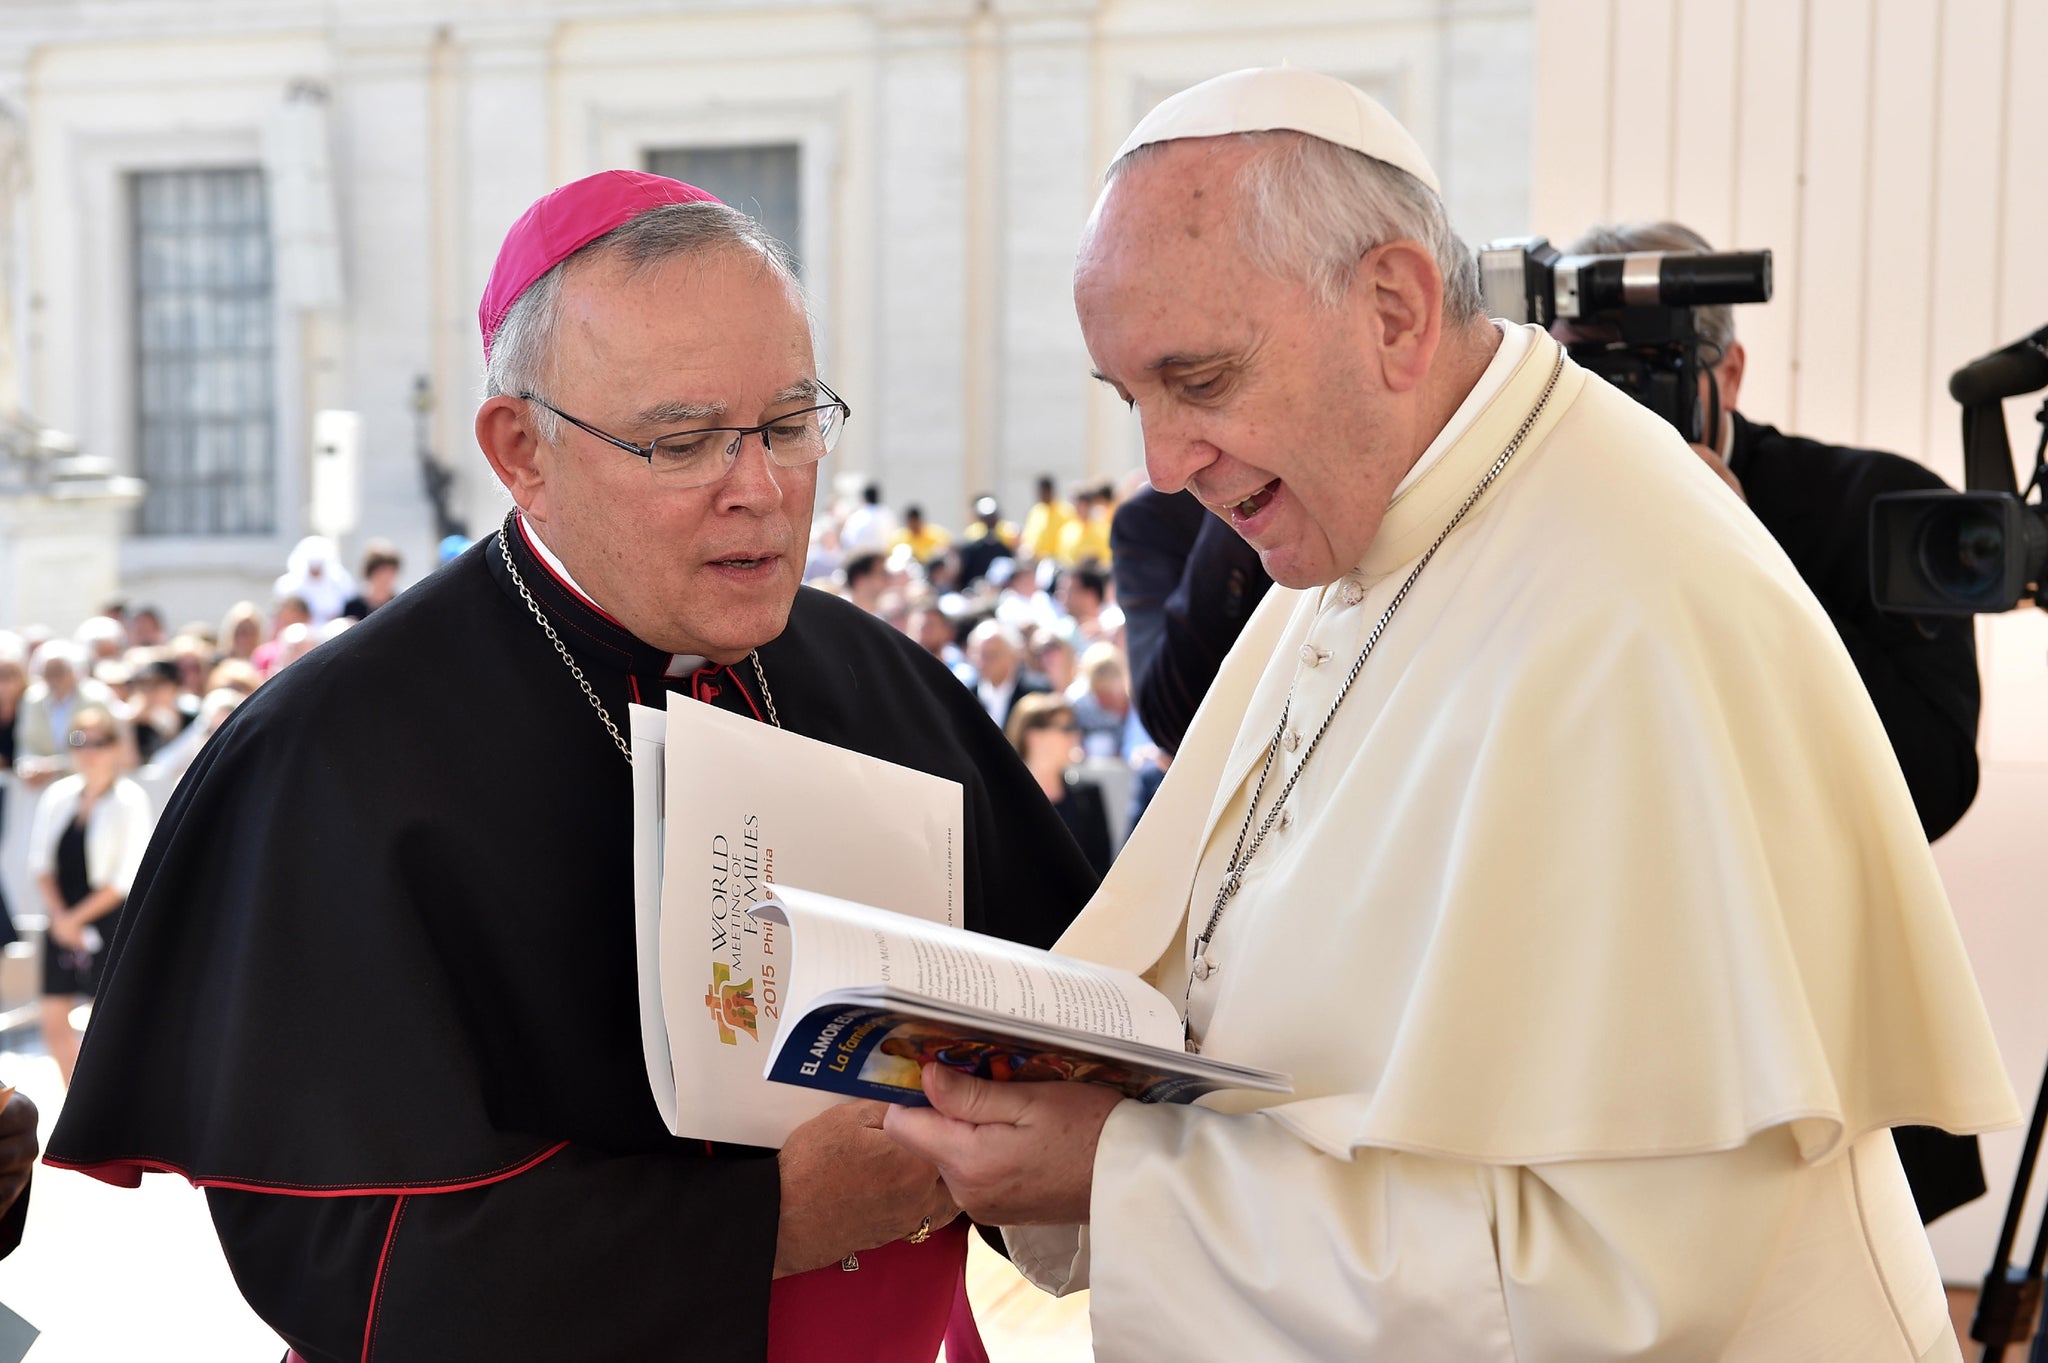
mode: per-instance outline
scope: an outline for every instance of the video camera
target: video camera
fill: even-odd
[[[2017,487],[2002,401],[2048,387],[2048,325],[1966,365],[1950,376],[1949,393],[1961,406],[1967,492],[1886,493],[1873,499],[1871,510],[1872,598],[1881,609],[1926,614],[1996,613],[2011,609],[2030,597],[2048,609],[2042,582],[2044,563],[2048,563],[2048,516],[2038,495],[2048,488],[2048,399],[2036,415],[2044,430],[2025,493]]]
[[[1544,238],[1508,238],[1489,243],[1478,252],[1480,283],[1488,315],[1548,327],[1563,320],[1581,335],[1566,344],[1573,360],[1619,387],[1660,416],[1690,442],[1707,443],[1718,433],[1718,389],[1710,412],[1701,412],[1699,374],[1719,362],[1719,354],[1703,357],[1694,311],[1697,307],[1769,301],[1772,289],[1771,252],[1649,252],[1564,256]]]

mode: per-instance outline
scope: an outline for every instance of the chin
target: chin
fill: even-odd
[[[698,640],[695,646],[671,651],[700,653],[718,663],[731,663],[744,658],[750,652],[773,641],[786,628],[794,597],[786,594],[772,602],[734,604],[705,619],[678,622],[677,634]]]

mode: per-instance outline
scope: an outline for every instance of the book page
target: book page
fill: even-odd
[[[814,997],[840,988],[876,986],[1073,1030],[1180,1051],[1183,1038],[1182,1020],[1172,1003],[1133,973],[970,932],[948,930],[898,914],[779,883],[755,912],[759,918],[786,921],[799,948],[786,1002],[792,1011],[800,1014]]]
[[[937,923],[958,924],[962,913],[963,813],[960,785],[676,697],[664,722],[659,915],[642,918],[641,968],[654,967],[674,1098],[667,1115],[675,1135],[777,1148],[789,1131],[835,1101],[826,1096],[767,1083],[761,1076],[786,1004],[790,965],[784,929],[748,914],[773,876],[793,875],[853,897],[880,898]],[[647,721],[635,713],[636,755]],[[643,1035],[653,1078],[653,1042]]]

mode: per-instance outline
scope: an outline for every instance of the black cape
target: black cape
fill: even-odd
[[[214,736],[169,803],[130,896],[48,1160],[122,1183],[165,1169],[206,1187],[231,1265],[250,1303],[308,1360],[379,1357],[662,1357],[761,1358],[778,1201],[773,1158],[670,1137],[649,1094],[639,1040],[632,905],[629,766],[512,585],[495,536],[264,685]],[[970,928],[1048,946],[1090,894],[1096,879],[1028,773],[964,686],[907,638],[835,598],[801,590],[784,634],[758,651],[782,723],[792,731],[961,782],[965,807],[965,921]],[[669,686],[746,715],[761,709],[750,665],[664,682],[670,656],[642,644],[555,579],[515,532],[519,570],[618,725],[631,699],[662,706]]]

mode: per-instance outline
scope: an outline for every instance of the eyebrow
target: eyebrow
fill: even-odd
[[[633,419],[637,426],[650,427],[723,418],[729,412],[725,403],[704,404],[681,401],[670,401],[642,409]],[[769,405],[774,406],[817,397],[820,391],[818,382],[814,377],[794,381],[770,396]]]
[[[1156,373],[1170,368],[1197,369],[1226,360],[1230,355],[1226,352],[1217,352],[1209,354],[1189,356],[1170,354],[1155,360],[1146,366],[1146,373]],[[1092,378],[1121,390],[1121,385],[1098,369],[1091,368],[1089,372]]]

